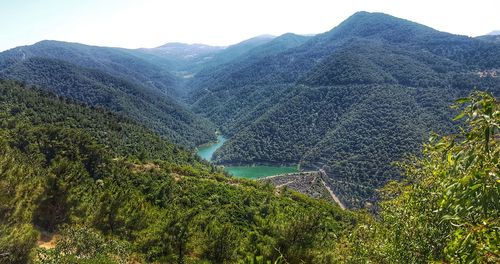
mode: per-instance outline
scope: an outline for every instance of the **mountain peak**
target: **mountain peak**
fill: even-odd
[[[197,43],[191,44],[184,43],[178,42],[170,42],[155,48],[156,49],[160,49],[179,48],[189,48],[208,49],[217,49],[222,47],[213,46],[202,44]]]
[[[228,46],[228,48],[241,45],[251,44],[256,43],[260,43],[258,44],[265,42],[270,41],[275,38],[276,38],[276,36],[265,34],[263,35],[259,35],[242,41],[236,44],[235,44]]]
[[[391,42],[402,42],[411,40],[417,38],[427,38],[437,34],[442,34],[442,33],[429,27],[407,20],[395,17],[384,13],[360,11],[353,14],[340,24],[325,34],[329,39],[333,38],[337,39],[342,38],[351,38],[355,37],[380,39],[387,40]]]

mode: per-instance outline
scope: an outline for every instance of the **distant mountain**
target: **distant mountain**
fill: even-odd
[[[495,30],[491,32],[486,35],[500,35],[500,30]]]
[[[145,86],[140,82],[136,82],[136,78],[148,78],[146,74],[153,74],[146,68],[150,64],[118,50],[86,47],[81,45],[58,43],[53,48],[50,42],[46,44],[38,44],[33,47],[24,47],[0,53],[0,78],[16,80],[35,85],[59,95],[93,106],[105,108],[129,117],[176,143],[191,147],[210,141],[215,137],[214,133],[215,129],[208,121],[196,116],[189,110],[169,97],[160,87],[167,84],[155,85],[156,81],[161,82],[162,77]],[[114,71],[125,70],[130,74],[129,78]],[[75,47],[80,48],[80,52],[75,51]],[[87,49],[90,54],[82,51]],[[108,58],[102,56],[109,54]],[[65,58],[63,60],[54,57]],[[78,65],[85,65],[90,67],[85,67]],[[155,65],[149,68],[155,69]],[[167,72],[165,76],[170,76]],[[79,64],[75,65],[73,61]]]
[[[0,68],[4,68],[15,63],[34,57],[41,57],[62,60],[82,67],[99,70],[111,75],[124,78],[156,89],[174,97],[178,95],[177,86],[177,79],[169,71],[172,66],[170,62],[160,58],[126,49],[90,46],[77,43],[72,43],[56,41],[42,41],[33,45],[19,47],[0,53]]]
[[[211,67],[206,67],[197,74],[186,86],[193,90],[191,96],[188,100],[192,103],[196,102],[199,98],[205,94],[205,90],[203,88],[218,89],[219,86],[227,86],[236,87],[248,82],[252,82],[253,80],[248,80],[246,74],[250,75],[250,78],[260,79],[260,81],[265,82],[265,78],[259,78],[265,76],[266,72],[262,72],[257,75],[251,72],[245,73],[248,68],[252,68],[254,64],[258,64],[263,60],[268,64],[273,62],[266,59],[269,56],[273,56],[276,54],[301,45],[312,37],[303,36],[287,33],[249,49],[239,55],[228,62],[219,66],[215,65]],[[197,87],[204,87],[201,89],[197,89]],[[241,47],[234,47],[241,50]],[[239,111],[233,108],[232,111]],[[212,115],[217,113],[213,112]]]
[[[455,99],[468,93],[474,87],[491,90],[495,94],[500,93],[500,79],[489,73],[500,67],[500,46],[468,37],[449,34],[406,20],[380,13],[358,12],[330,31],[307,39],[284,36],[254,48],[231,62],[200,71],[188,84],[192,89],[189,100],[195,112],[205,116],[217,124],[230,139],[215,155],[215,160],[223,164],[258,163],[300,163],[306,167],[322,167],[329,173],[331,186],[349,206],[361,206],[375,197],[374,191],[388,180],[398,178],[398,172],[390,166],[391,162],[401,159],[407,153],[416,153],[420,144],[431,131],[443,132],[454,127],[449,121],[453,114],[447,106]],[[284,41],[289,44],[272,49],[272,42]]]
[[[276,37],[269,35],[259,35],[261,36],[254,37],[233,45],[229,46],[217,54],[215,56],[212,63],[209,65],[221,64],[229,62],[248,52],[254,48],[258,47],[273,40]]]
[[[261,35],[230,46],[224,47],[211,46],[200,44],[168,43],[159,47],[150,49],[139,49],[138,51],[148,54],[152,54],[170,61],[174,65],[173,69],[178,76],[189,79],[201,70],[226,63],[235,59],[256,47],[270,41],[275,37],[268,35]]]
[[[74,43],[44,41],[31,46],[20,47],[0,53],[0,77],[24,81],[68,98],[123,114],[177,143],[191,147],[212,140],[216,127],[231,139],[215,153],[215,160],[221,164],[272,163],[280,164],[299,163],[305,168],[323,168],[328,172],[330,186],[348,206],[360,206],[375,199],[375,190],[388,180],[398,178],[399,174],[390,164],[408,153],[416,153],[421,142],[432,131],[443,132],[454,128],[449,121],[453,113],[447,106],[456,98],[467,94],[472,88],[487,89],[497,95],[500,91],[500,47],[495,35],[473,38],[441,32],[420,24],[381,13],[357,12],[336,27],[325,33],[312,36],[302,36],[288,33],[278,37],[262,35],[227,47],[215,47],[199,44],[169,43],[156,48],[132,50],[90,46]]]
[[[219,51],[225,48],[224,47],[212,46],[201,44],[196,44],[174,43],[168,43],[166,44],[155,48],[149,49],[140,49],[145,51],[149,51],[154,54],[166,56],[170,56],[182,58],[192,58],[201,56]]]
[[[255,57],[263,57],[269,55],[275,54],[277,52],[286,50],[291,48],[296,47],[301,45],[312,37],[307,36],[299,35],[291,33],[287,33],[277,37],[273,37],[273,39],[269,41],[265,41],[260,43],[255,47],[241,53],[240,56],[250,57],[254,58]],[[242,57],[237,57],[238,60],[242,60]]]
[[[486,35],[482,36],[479,36],[475,38],[477,39],[488,42],[500,44],[500,31],[494,31]]]
[[[171,64],[173,70],[181,77],[188,77],[193,73],[189,70],[198,64],[202,64],[213,59],[213,55],[221,51],[226,47],[211,46],[202,44],[169,43],[155,48],[147,49],[144,48],[137,50],[145,54],[149,54],[168,60]]]

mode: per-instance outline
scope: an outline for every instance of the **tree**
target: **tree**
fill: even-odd
[[[460,99],[454,107],[463,110],[454,120],[465,119],[465,125],[459,134],[445,137],[432,136],[424,147],[423,156],[412,158],[398,165],[405,171],[406,179],[401,183],[392,182],[382,192],[386,200],[382,205],[383,210],[382,215],[387,231],[388,248],[386,253],[392,262],[421,263],[436,260],[445,260],[454,262],[481,263],[495,263],[500,261],[500,181],[500,148],[499,141],[500,105],[492,95],[484,92],[474,92],[468,98]]]

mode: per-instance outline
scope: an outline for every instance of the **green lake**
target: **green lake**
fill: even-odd
[[[218,136],[217,137],[217,141],[216,143],[208,144],[204,146],[198,148],[197,154],[202,158],[208,161],[212,161],[212,157],[215,151],[223,145],[226,140],[227,139],[220,135]]]
[[[244,178],[254,179],[281,174],[296,172],[298,171],[296,166],[264,166],[259,165],[257,166],[231,166],[225,167],[225,170],[235,177]]]
[[[298,171],[296,166],[276,166],[258,165],[253,166],[226,166],[225,169],[227,172],[236,177],[253,179],[287,173],[297,172]],[[211,161],[214,153],[217,149],[221,147],[227,139],[219,135],[216,143],[208,144],[204,146],[198,148],[197,154],[202,158],[208,161]]]

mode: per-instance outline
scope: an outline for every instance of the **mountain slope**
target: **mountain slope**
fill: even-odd
[[[186,165],[188,160],[192,159],[192,154],[184,148],[175,145],[149,130],[129,119],[100,108],[91,108],[75,101],[56,96],[52,93],[17,82],[0,80],[0,107],[2,115],[2,129],[30,129],[47,125],[83,130],[110,154],[115,157],[133,157],[151,160],[158,159],[171,162],[179,162]]]
[[[500,44],[500,35],[485,35],[483,36],[479,36],[475,38],[477,39],[488,42]]]
[[[139,49],[138,51],[146,54],[150,54],[168,61],[171,63],[170,67],[174,74],[182,78],[189,78],[198,68],[202,68],[205,64],[214,59],[215,55],[223,50],[225,47],[211,46],[200,44],[170,43],[168,43],[158,47],[147,49]]]
[[[299,46],[310,38],[291,34],[285,34],[274,39],[247,50],[238,57],[234,58],[230,61],[217,67],[209,67],[198,73],[188,85],[192,88],[191,102],[198,100],[203,96],[205,90],[209,90],[214,91],[218,89],[228,89],[232,87],[238,87],[250,84],[261,84],[290,83],[288,79],[297,77],[290,66],[286,61],[280,66],[281,61],[274,61],[282,59],[275,56],[276,55]]]
[[[391,168],[390,163],[400,159],[407,153],[415,153],[422,140],[432,131],[444,132],[454,126],[447,121],[453,115],[446,107],[456,98],[465,95],[474,87],[491,90],[495,94],[500,93],[500,81],[493,72],[500,67],[500,46],[471,38],[444,33],[416,23],[379,13],[358,12],[332,30],[311,38],[299,45],[259,56],[258,52],[210,70],[209,74],[199,73],[192,81],[193,91],[190,99],[194,111],[211,119],[231,138],[215,155],[219,163],[299,163],[310,167],[324,166],[331,178],[332,189],[336,189],[349,206],[363,206],[364,202],[374,200],[374,190],[390,179],[398,178],[398,172]]]
[[[131,50],[116,48],[90,46],[77,43],[72,43],[57,41],[42,41],[33,45],[19,47],[0,53],[0,68],[4,68],[14,64],[33,57],[39,57],[56,59],[68,62],[81,67],[99,70],[105,73],[132,81],[161,91],[173,97],[178,95],[177,79],[169,71],[172,66],[170,62],[161,58],[152,56]]]
[[[294,192],[284,191],[278,196],[273,188],[256,182],[231,178],[209,164],[201,161],[193,153],[176,146],[137,124],[112,113],[73,103],[13,82],[0,81],[0,185],[4,191],[0,192],[0,250],[2,263],[129,263],[160,263],[193,262],[219,263],[252,260],[271,262],[284,258],[292,262],[328,263],[324,256],[330,256],[339,236],[346,236],[359,219],[354,213],[346,212],[327,202],[314,200]],[[56,248],[36,247],[37,240],[50,237]]]
[[[262,35],[225,47],[211,46],[200,44],[168,43],[159,47],[148,49],[138,49],[139,52],[147,54],[152,54],[158,57],[164,58],[172,63],[172,70],[174,70],[178,76],[188,79],[199,72],[199,71],[232,61],[252,49],[271,41],[275,37],[267,35]]]
[[[362,55],[376,53],[372,56],[382,56],[381,59],[402,53],[420,63],[424,63],[436,71],[456,71],[458,67],[465,67],[469,70],[473,69],[492,68],[500,64],[500,49],[498,45],[494,45],[470,38],[441,32],[432,29],[425,26],[383,14],[377,13],[358,12],[330,31],[316,36],[297,47],[285,50],[278,50],[274,53],[259,59],[245,58],[241,61],[224,65],[215,71],[210,71],[216,75],[206,74],[199,74],[192,84],[195,91],[193,95],[197,101],[204,95],[198,91],[205,89],[213,91],[219,89],[228,89],[232,87],[253,84],[293,83],[308,77],[310,71],[320,63],[328,63],[329,59],[336,58],[336,53],[343,52],[349,52],[355,54],[361,49]],[[386,70],[393,66],[389,62],[383,66]],[[413,71],[413,65],[409,65],[408,71]],[[386,55],[379,53],[387,49]],[[234,65],[243,65],[238,68]]]
[[[25,59],[6,68],[0,68],[0,77],[22,81],[31,84],[37,85],[60,96],[70,98],[94,106],[102,107],[127,116],[162,135],[176,143],[191,147],[208,142],[213,139],[215,130],[209,122],[196,116],[188,110],[171,99],[159,90],[145,86],[138,85],[130,81],[115,77],[98,70],[84,68],[59,60],[44,58],[34,57]]]

